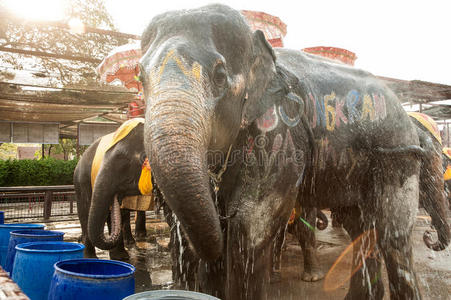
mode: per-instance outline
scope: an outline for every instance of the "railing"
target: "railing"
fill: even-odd
[[[77,214],[74,187],[73,185],[63,185],[61,186],[31,186],[9,187],[0,187],[0,210],[5,211],[5,220],[20,219],[40,219],[49,220],[51,216],[74,216]]]

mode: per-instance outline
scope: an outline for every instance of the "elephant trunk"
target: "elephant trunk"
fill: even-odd
[[[93,195],[88,220],[88,236],[94,246],[104,250],[109,250],[116,246],[121,235],[121,217],[119,201],[118,201],[117,194],[105,200],[113,198],[112,206],[110,212],[109,207],[110,200],[106,203],[100,203],[105,201],[101,201],[94,191]],[[110,235],[105,235],[104,230],[104,226],[110,213],[111,226]]]
[[[150,105],[147,110],[145,132],[145,144],[154,177],[166,201],[176,216],[196,252],[203,260],[210,261],[215,260],[220,256],[223,249],[223,237],[220,226],[218,213],[212,199],[206,159],[207,142],[208,138],[207,111],[202,94],[183,90],[179,88],[167,89],[167,85],[164,91],[157,91],[157,96],[149,101]]]

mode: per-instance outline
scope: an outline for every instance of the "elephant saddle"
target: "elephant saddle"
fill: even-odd
[[[422,126],[428,130],[441,145],[442,143],[440,133],[436,123],[435,122],[432,118],[425,114],[416,112],[408,112],[408,115],[413,118],[417,120],[418,122],[422,124]]]
[[[105,153],[125,137],[139,124],[144,124],[144,118],[134,118],[125,122],[114,132],[102,137],[97,148],[92,164],[91,173],[91,183],[93,188],[100,168],[102,164]],[[121,208],[125,208],[133,210],[149,210],[153,209],[154,203],[152,192],[152,188],[150,167],[146,158],[146,162],[143,165],[139,183],[139,189],[142,194],[143,195],[129,196],[123,198]]]
[[[128,209],[132,210],[141,211],[153,210],[154,208],[154,200],[153,195],[139,195],[135,196],[127,196],[122,199],[121,209],[122,208]]]

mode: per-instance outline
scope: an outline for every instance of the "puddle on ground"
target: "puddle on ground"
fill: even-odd
[[[135,287],[136,293],[152,290],[177,288],[172,281],[171,255],[168,248],[169,236],[168,226],[160,219],[154,218],[147,221],[148,234],[146,239],[137,241],[133,246],[127,248],[130,258],[127,262],[132,264],[136,267],[135,276]],[[421,290],[425,299],[446,299],[451,292],[451,245],[445,251],[435,252],[427,248],[424,244],[422,237],[425,230],[431,228],[427,223],[429,216],[422,212],[417,219],[417,224],[413,231],[414,261]],[[267,299],[279,299],[283,300],[294,299],[343,299],[348,289],[349,281],[330,293],[323,290],[324,280],[316,282],[302,282],[301,277],[303,269],[303,260],[301,248],[296,237],[288,235],[286,249],[283,253],[281,279],[270,286],[267,291]],[[330,218],[328,229],[322,231],[316,230],[318,256],[322,270],[326,273],[350,242],[348,235],[342,228],[332,228]],[[78,220],[69,222],[47,223],[48,229],[59,230],[66,232],[65,241],[77,242],[80,235],[80,229]],[[336,280],[341,280],[349,276],[351,265],[350,256],[340,267]],[[389,293],[387,277],[384,270],[382,278],[385,286],[385,299],[389,298]],[[102,259],[109,259],[108,251],[97,249],[97,256]],[[134,232],[134,224],[131,231]],[[450,223],[451,218],[447,218]]]

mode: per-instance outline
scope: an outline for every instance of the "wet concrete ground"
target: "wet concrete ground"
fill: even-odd
[[[324,279],[317,282],[304,282],[299,278],[303,268],[303,259],[301,249],[296,239],[288,234],[286,249],[283,253],[281,281],[271,284],[267,291],[268,299],[279,299],[283,300],[294,299],[343,299],[347,292],[349,283],[345,279],[349,277],[351,264],[351,255],[344,258],[334,271],[332,282],[344,282],[339,287],[331,291],[324,291]],[[136,267],[136,292],[158,289],[168,289],[172,288],[171,260],[167,245],[169,241],[169,228],[160,216],[148,212],[147,221],[148,237],[143,241],[138,241],[129,251],[131,257],[129,262]],[[430,229],[430,218],[424,211],[420,210],[414,230],[413,238],[414,250],[414,260],[421,291],[424,299],[451,299],[451,247],[438,253],[427,248],[424,244],[422,238],[424,230]],[[323,271],[326,273],[343,251],[351,243],[344,230],[330,227],[325,230],[317,232],[319,258]],[[80,234],[80,228],[77,221],[47,222],[48,229],[60,230],[66,232],[65,241],[77,241]],[[389,299],[388,292],[388,283],[386,274],[384,269],[382,277],[385,287],[385,299]],[[105,251],[98,250],[97,255],[101,258],[109,259],[109,254]],[[451,216],[447,219],[451,224]]]

